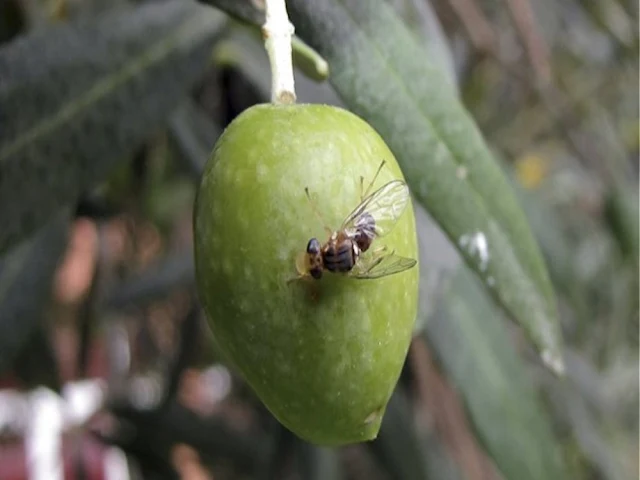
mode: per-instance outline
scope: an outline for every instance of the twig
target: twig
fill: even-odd
[[[182,374],[192,359],[194,351],[199,339],[198,336],[200,332],[200,308],[192,297],[190,309],[186,317],[182,321],[180,325],[180,337],[179,344],[173,358],[168,367],[166,385],[163,394],[163,398],[159,403],[158,409],[167,407],[175,396],[178,391]]]
[[[426,343],[420,336],[413,340],[410,348],[408,360],[414,370],[416,392],[421,404],[429,413],[434,427],[441,437],[467,478],[479,480],[492,480],[498,478],[496,470],[492,462],[482,451],[473,435],[461,401],[454,389],[449,385],[436,366]]]
[[[504,70],[509,76],[530,88],[542,107],[547,112],[550,126],[549,130],[556,131],[566,143],[568,148],[586,165],[600,172],[600,161],[592,154],[591,149],[587,149],[582,146],[574,134],[571,126],[568,121],[567,117],[580,118],[576,110],[576,104],[584,98],[588,98],[591,92],[595,92],[601,85],[596,86],[580,95],[573,94],[574,98],[564,99],[562,91],[554,84],[553,79],[549,78],[547,84],[537,83],[532,85],[530,79],[513,68],[499,57],[495,55],[493,58]]]
[[[296,101],[293,72],[291,39],[295,29],[289,20],[286,8],[285,0],[266,0],[266,20],[262,28],[263,35],[265,39],[265,47],[267,51],[271,67],[272,83],[272,93],[271,102],[277,104],[290,104]]]
[[[79,339],[76,363],[76,374],[82,379],[87,375],[91,345],[92,335],[97,327],[98,320],[97,309],[99,303],[101,299],[102,281],[102,274],[104,262],[104,239],[100,231],[100,224],[98,224],[98,228],[97,240],[98,244],[97,253],[94,254],[95,266],[88,293],[82,303],[78,316],[79,322],[78,326],[79,334]]]
[[[497,44],[494,32],[490,24],[485,17],[483,13],[473,0],[449,0],[450,5],[464,26],[475,48],[485,53],[496,53]]]
[[[511,15],[518,31],[520,37],[538,81],[541,85],[545,85],[549,83],[551,79],[551,69],[549,59],[549,53],[545,43],[538,31],[531,6],[528,0],[506,0]]]

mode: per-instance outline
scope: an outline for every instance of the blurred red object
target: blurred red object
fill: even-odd
[[[93,277],[96,264],[98,245],[98,234],[96,225],[93,221],[86,219],[77,219],[71,230],[69,242],[66,254],[57,272],[55,283],[55,296],[61,303],[70,304],[79,302],[89,290]]]

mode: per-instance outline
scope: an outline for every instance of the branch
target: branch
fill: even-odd
[[[266,0],[266,21],[262,28],[263,35],[265,39],[265,48],[268,54],[271,67],[272,79],[272,103],[279,104],[288,104],[295,103],[296,99],[293,73],[291,39],[295,29],[289,20],[286,9],[285,0]]]
[[[508,7],[530,61],[538,82],[543,86],[548,85],[551,79],[551,68],[549,60],[549,53],[546,45],[537,27],[533,11],[531,5],[528,0],[507,0]]]
[[[468,34],[473,45],[481,52],[497,54],[497,41],[493,29],[481,10],[477,5],[474,0],[449,0],[450,5],[464,26]]]

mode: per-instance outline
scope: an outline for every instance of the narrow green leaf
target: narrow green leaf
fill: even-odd
[[[227,67],[240,69],[243,75],[257,91],[261,98],[263,97],[268,101],[271,91],[270,69],[268,57],[262,43],[257,41],[256,38],[247,31],[237,30],[232,32],[217,44],[214,50],[214,59],[218,67]]]
[[[320,56],[317,52],[301,40],[296,36],[292,36],[292,58],[293,62],[307,77],[319,82],[325,81],[329,76],[329,66],[325,59]]]
[[[190,288],[195,286],[195,269],[193,257],[193,250],[189,250],[171,254],[152,265],[145,270],[118,284],[107,294],[102,306],[108,310],[114,310],[132,308],[136,308],[147,305],[152,302],[166,297],[174,290],[178,288]]]
[[[572,383],[560,381],[559,379],[546,377],[542,382],[551,408],[555,414],[557,425],[570,430],[580,451],[587,461],[600,474],[600,478],[611,480],[621,480],[633,478],[629,463],[621,462],[614,446],[605,433],[608,428],[603,428],[587,405],[587,398]],[[569,370],[569,362],[567,362],[567,370]]]
[[[318,82],[323,82],[329,77],[329,66],[325,59],[317,52],[294,34],[292,38],[292,56],[293,64],[304,73],[306,77]],[[261,36],[261,28],[265,21],[265,13],[264,6],[260,7],[260,3],[249,0],[198,0],[202,3],[211,5],[243,23],[249,24],[253,27],[258,27],[255,31],[256,34]]]
[[[443,28],[433,7],[431,0],[404,0],[399,2],[390,2],[395,8],[398,14],[409,27],[413,31],[424,46],[427,51],[426,53],[429,58],[433,58],[434,63],[438,64],[450,83],[455,86],[457,83],[457,76],[455,67],[455,63],[450,45]]]
[[[426,335],[438,361],[461,395],[479,439],[507,480],[563,480],[567,478],[559,448],[553,436],[550,422],[537,397],[537,393],[528,379],[525,367],[511,344],[500,315],[468,270],[463,267],[456,276],[438,312],[426,325]]]
[[[54,345],[55,338],[51,326],[42,321],[43,314],[29,323],[34,329],[23,344],[21,349],[13,359],[12,363],[6,370],[14,374],[24,388],[30,389],[44,386],[58,393],[62,391],[62,380],[60,374],[60,368]],[[40,307],[46,307],[42,302]]]
[[[572,267],[574,251],[563,227],[562,220],[553,208],[549,199],[536,192],[526,189],[519,185],[512,170],[509,175],[511,184],[526,215],[529,223],[543,254],[547,260],[550,275],[557,290],[570,288],[575,276]],[[505,165],[505,169],[510,168]]]
[[[425,480],[465,480],[465,477],[461,470],[461,465],[455,461],[448,447],[444,442],[442,434],[434,429],[427,432],[422,432],[421,439],[421,447],[425,457],[427,473]]]
[[[32,232],[59,207],[74,201],[80,192],[92,188],[109,173],[116,163],[142,142],[146,136],[162,125],[206,67],[213,42],[224,21],[224,16],[209,8],[181,0],[168,0],[115,10],[99,18],[37,31],[0,49],[0,224],[0,251]]]
[[[492,156],[473,120],[461,104],[455,90],[437,64],[433,62],[384,0],[320,0],[314,1],[288,0],[288,9],[297,33],[330,62],[332,83],[348,107],[366,120],[379,131],[396,155],[414,195],[424,205],[493,294],[523,328],[541,353],[545,364],[557,373],[562,372],[561,340],[554,295],[543,260],[525,218],[507,181]]]
[[[226,13],[236,19],[246,23],[261,26],[264,22],[265,14],[264,7],[260,9],[258,7],[259,3],[252,0],[197,0],[201,3],[208,4]]]
[[[389,402],[381,427],[380,433],[377,439],[366,444],[371,450],[374,456],[380,463],[392,478],[399,478],[407,480],[421,480],[428,478],[424,453],[421,448],[421,443],[415,428],[410,404],[405,394],[400,388],[396,388]]]
[[[262,40],[247,29],[235,29],[216,45],[214,56],[218,65],[239,70],[256,90],[260,97],[264,97],[265,103],[270,97],[271,83],[269,59]],[[338,96],[328,82],[319,82],[309,76],[309,72],[302,69],[300,64],[294,65],[298,67],[294,72],[296,92],[299,97],[310,103],[318,103],[342,106]],[[298,57],[294,54],[294,62]]]
[[[53,275],[66,246],[67,230],[69,218],[67,212],[62,212],[53,218],[31,238],[10,250],[0,259],[0,373],[12,366],[16,356],[24,350],[25,343],[32,339],[40,325],[50,297]]]
[[[414,327],[414,336],[420,334],[434,312],[442,295],[448,290],[451,279],[459,269],[461,262],[460,256],[449,241],[426,211],[422,205],[414,202],[414,210],[418,240],[420,269],[420,289],[418,315]]]
[[[338,450],[334,448],[320,447],[316,446],[295,437],[293,444],[293,450],[299,478],[307,480],[323,480],[327,479],[336,480],[340,480],[346,477],[338,455]]]
[[[168,132],[173,144],[179,155],[184,161],[190,173],[198,182],[204,170],[205,164],[211,153],[217,139],[223,130],[215,123],[192,101],[188,100],[183,103],[170,118]]]
[[[620,179],[615,179],[614,183],[611,187],[606,199],[606,218],[617,241],[623,253],[633,259],[636,265],[638,265],[640,240],[640,229],[639,220],[640,216],[639,207],[639,199],[637,185],[633,186]]]
[[[268,435],[262,449],[267,460],[260,473],[256,478],[259,480],[273,480],[280,478],[283,466],[290,458],[296,437],[293,433],[288,430],[269,413],[263,417],[267,429]]]

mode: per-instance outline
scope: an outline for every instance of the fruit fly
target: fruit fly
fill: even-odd
[[[361,201],[357,207],[347,216],[338,230],[332,230],[324,226],[330,238],[322,245],[317,238],[310,239],[305,252],[298,258],[297,267],[300,276],[320,279],[325,271],[343,274],[360,279],[374,279],[402,272],[416,265],[416,260],[399,256],[385,246],[369,250],[374,240],[387,234],[393,228],[404,211],[409,200],[409,191],[405,182],[398,180],[390,181],[371,194],[369,192],[386,161],[383,161],[365,192],[361,193]],[[322,219],[306,188],[305,192],[317,216]],[[360,181],[361,192],[363,187],[363,177]]]

